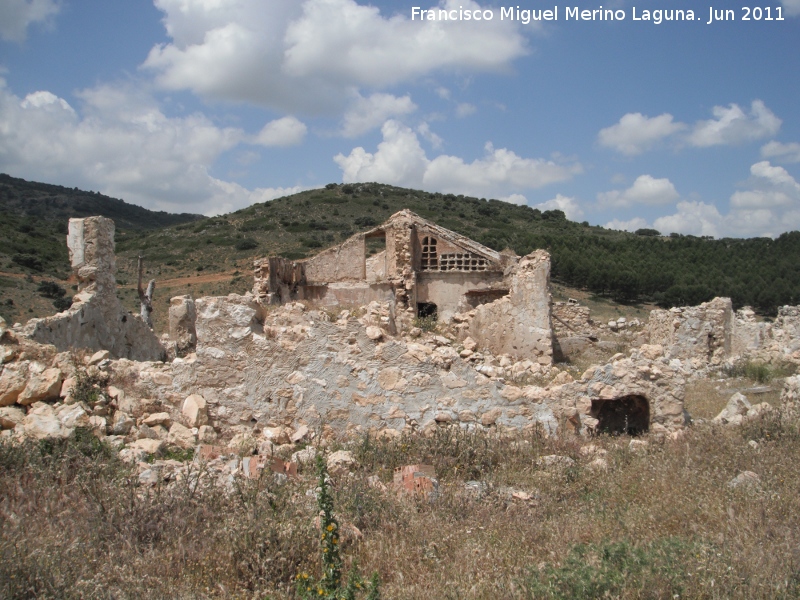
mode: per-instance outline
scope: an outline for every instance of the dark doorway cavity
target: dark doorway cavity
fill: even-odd
[[[648,431],[650,420],[649,404],[646,398],[640,395],[628,395],[619,398],[608,400],[592,400],[591,415],[599,421],[596,429],[598,433],[605,433],[613,435],[627,434],[632,435],[639,435]]]
[[[435,303],[419,302],[417,305],[417,316],[420,318],[429,318],[433,320],[437,320],[438,312],[437,306]]]

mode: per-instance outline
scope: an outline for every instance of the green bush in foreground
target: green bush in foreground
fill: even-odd
[[[547,566],[542,572],[533,572],[523,584],[530,597],[548,599],[597,598],[617,597],[633,589],[646,589],[651,597],[679,596],[683,593],[684,584],[691,575],[688,558],[700,554],[691,542],[678,538],[666,538],[638,546],[626,541],[598,545],[594,544],[581,544],[573,547],[562,566]]]

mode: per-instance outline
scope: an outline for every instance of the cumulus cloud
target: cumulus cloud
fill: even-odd
[[[761,147],[761,156],[764,158],[772,158],[781,162],[792,163],[800,162],[800,143],[789,143],[785,144],[777,141],[772,141]]]
[[[771,165],[767,160],[751,165],[751,176],[743,185],[743,189],[736,192],[730,198],[730,211],[724,215],[715,205],[699,201],[681,201],[677,203],[675,212],[655,219],[652,226],[663,233],[673,232],[696,235],[708,235],[716,237],[749,237],[762,236],[775,237],[785,231],[800,228],[800,184],[785,169]],[[634,221],[637,225],[646,226],[643,222]]]
[[[220,155],[248,139],[241,129],[218,127],[202,114],[194,114],[180,118],[168,117],[161,111],[153,99],[133,87],[102,86],[78,93],[82,103],[80,114],[64,100],[47,91],[38,91],[21,99],[8,91],[0,79],[0,170],[27,178],[54,181],[100,191],[152,209],[183,212],[221,213],[296,191],[300,188],[264,188],[249,190],[237,184],[212,177],[208,171]]]
[[[628,156],[638,155],[654,146],[657,142],[686,128],[685,124],[673,121],[673,116],[667,113],[651,118],[639,113],[628,113],[622,117],[618,123],[610,127],[602,129],[599,133],[598,140],[602,146],[608,147]]]
[[[172,42],[152,47],[143,67],[154,72],[158,83],[165,89],[187,89],[205,97],[247,102],[288,111],[323,112],[344,107],[355,89],[366,87],[380,88],[411,80],[444,69],[467,71],[499,71],[507,68],[513,60],[527,53],[526,40],[519,25],[510,21],[466,22],[410,21],[406,11],[393,16],[384,16],[377,7],[358,4],[355,0],[269,0],[216,0],[212,2],[188,2],[184,0],[156,0],[156,6],[164,12],[164,23]],[[478,8],[473,0],[441,0],[439,5],[450,8]]]
[[[264,146],[288,146],[297,145],[301,143],[306,135],[307,129],[306,125],[292,115],[268,122],[255,137],[253,143]]]
[[[747,183],[748,189],[735,192],[730,199],[731,206],[735,208],[754,209],[761,209],[792,206],[800,203],[800,185],[784,168],[773,166],[767,161],[762,161],[751,166],[751,177]]]
[[[5,41],[21,42],[26,39],[28,27],[34,23],[49,22],[60,10],[60,2],[56,0],[3,0],[0,4],[0,37]]]
[[[636,217],[632,219],[626,220],[614,219],[605,224],[605,228],[624,231],[634,232],[639,229],[650,228],[646,220],[640,217]]]
[[[623,190],[614,190],[607,192],[599,193],[597,197],[600,205],[622,208],[637,205],[647,205],[652,206],[672,203],[679,199],[679,195],[674,186],[667,178],[656,179],[647,173],[638,177],[630,188]]]
[[[344,137],[352,138],[379,127],[389,118],[401,116],[414,112],[417,108],[408,95],[400,97],[384,93],[375,93],[366,98],[358,94],[357,100],[345,114],[341,132]]]
[[[749,114],[736,104],[732,104],[727,107],[715,106],[712,112],[714,119],[697,122],[688,138],[690,144],[699,147],[707,147],[717,145],[735,145],[775,135],[783,122],[773,113],[769,110],[761,100],[753,100]]]
[[[584,213],[576,199],[573,197],[568,197],[558,193],[555,198],[535,205],[533,207],[543,211],[548,210],[559,210],[563,211],[568,219],[576,221],[582,217]]]
[[[672,215],[665,216],[658,218],[654,221],[654,228],[665,234],[675,232],[693,235],[718,237],[724,224],[723,216],[714,205],[693,201],[682,201],[677,204],[677,212]]]
[[[527,52],[525,40],[518,27],[502,21],[412,21],[404,14],[385,18],[376,7],[359,5],[353,0],[307,0],[303,4],[303,17],[289,24],[286,34],[287,45],[285,66],[288,72],[297,75],[316,75],[353,84],[380,87],[412,79],[442,68],[457,68],[481,71],[495,71],[505,67],[512,60]],[[477,10],[481,6],[472,0],[440,0],[439,6],[449,9]]]
[[[473,105],[469,103],[459,103],[456,108],[456,116],[459,118],[464,118],[473,114],[477,112],[477,108]]]
[[[349,155],[338,154],[334,159],[343,172],[343,181],[348,182],[374,181],[444,192],[499,197],[506,196],[524,189],[535,189],[549,184],[568,180],[583,170],[578,163],[563,164],[541,159],[531,159],[520,157],[508,149],[495,149],[490,142],[486,144],[484,157],[468,163],[458,156],[440,155],[431,160],[426,155],[420,144],[416,134],[409,128],[391,119],[385,123],[382,129],[383,139],[375,153],[368,153],[361,147],[354,148]]]

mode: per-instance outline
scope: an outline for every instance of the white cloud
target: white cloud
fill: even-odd
[[[673,232],[694,235],[719,237],[724,222],[724,218],[715,206],[701,202],[684,201],[677,203],[677,210],[675,214],[658,218],[654,222],[654,228],[666,235]]]
[[[521,194],[516,193],[503,197],[497,199],[514,204],[521,205],[527,205],[527,198]]]
[[[301,144],[307,132],[307,126],[292,115],[268,122],[255,137],[253,143],[264,146],[289,146]]]
[[[345,81],[355,85],[386,86],[413,79],[443,68],[455,68],[482,71],[494,71],[504,68],[509,62],[527,52],[525,40],[518,27],[507,21],[457,21],[445,23],[437,21],[411,21],[405,12],[386,19],[376,7],[359,5],[353,0],[307,0],[303,4],[303,16],[289,25],[286,34],[287,47],[285,67],[292,75],[318,75],[330,80]],[[472,0],[441,0],[438,5],[451,9],[477,9],[481,6]]]
[[[673,121],[673,116],[667,113],[651,118],[639,113],[628,113],[622,117],[618,123],[610,127],[601,130],[598,135],[600,145],[611,148],[623,154],[630,156],[637,155],[649,149],[659,141],[686,128],[685,124]]]
[[[156,73],[156,81],[165,89],[187,89],[207,98],[234,100],[294,112],[324,112],[344,107],[355,89],[363,87],[379,88],[411,80],[445,69],[464,71],[499,71],[507,68],[513,60],[527,53],[526,40],[519,25],[510,21],[466,22],[409,21],[408,11],[389,17],[383,16],[378,8],[358,4],[355,0],[220,0],[197,2],[182,0],[156,0],[156,6],[165,13],[164,22],[172,41],[152,48],[143,67]],[[440,0],[443,6],[474,8],[479,6],[472,0]]]
[[[800,162],[800,143],[789,143],[785,144],[777,141],[772,141],[761,147],[761,156],[764,158],[772,158],[782,162],[791,163]]]
[[[408,114],[414,112],[417,108],[408,95],[400,97],[384,93],[375,93],[366,98],[359,94],[356,101],[349,110],[345,113],[341,132],[343,136],[350,138],[355,137],[381,126],[387,119]]]
[[[28,27],[34,23],[46,23],[60,11],[61,5],[60,0],[3,0],[0,4],[0,38],[6,41],[21,42],[26,39]]]
[[[10,93],[0,78],[0,170],[35,180],[46,180],[97,190],[152,209],[182,212],[220,213],[297,191],[301,188],[261,188],[253,190],[211,176],[208,171],[220,155],[247,140],[245,133],[237,128],[219,128],[201,113],[178,118],[167,117],[150,97],[133,86],[121,88],[102,86],[81,92],[82,107],[79,115],[66,101],[46,91],[35,92],[22,99]]]
[[[477,112],[477,108],[473,105],[469,103],[459,103],[456,108],[456,116],[459,118],[464,118],[473,114]]]
[[[583,170],[578,164],[566,165],[541,159],[530,159],[520,157],[508,149],[494,149],[491,143],[486,143],[484,158],[467,163],[460,157],[441,155],[430,161],[424,174],[423,187],[453,193],[468,193],[481,196],[497,196],[515,190],[540,188],[552,183],[566,181]]]
[[[762,161],[751,166],[751,177],[748,181],[748,189],[735,192],[730,199],[731,206],[735,208],[754,209],[762,209],[792,206],[800,203],[800,185],[784,168],[772,166],[768,161]]]
[[[333,159],[343,171],[343,182],[375,181],[449,193],[460,193],[486,197],[504,197],[523,189],[533,189],[557,182],[566,181],[582,171],[580,164],[560,164],[548,160],[523,158],[506,149],[495,149],[490,142],[486,144],[484,157],[467,164],[462,158],[448,155],[440,155],[433,159],[428,159],[415,133],[410,129],[395,121],[389,120],[382,127],[383,139],[374,154],[366,152],[362,147],[355,148],[347,156],[340,154]]]
[[[69,104],[63,99],[56,96],[50,92],[46,91],[38,91],[30,94],[21,102],[21,107],[25,109],[40,109],[52,112],[58,112],[62,110],[73,113],[75,112]]]
[[[427,122],[423,122],[417,127],[416,131],[431,145],[433,149],[440,149],[443,145],[443,141],[441,137],[431,130],[429,125]]]
[[[743,237],[763,236],[774,237],[785,231],[800,227],[800,185],[784,168],[772,166],[768,161],[762,161],[751,166],[751,176],[745,184],[745,189],[735,192],[730,199],[730,211],[723,215],[716,206],[707,203],[684,201],[678,202],[675,213],[655,219],[653,226],[663,233],[677,232],[682,234]]]
[[[667,178],[655,179],[649,173],[638,177],[632,186],[624,191],[614,190],[607,192],[599,193],[597,197],[601,206],[628,207],[635,205],[647,205],[652,206],[672,203],[679,199],[679,195],[674,186]]]
[[[389,120],[382,127],[383,140],[374,154],[368,153],[361,147],[354,148],[349,155],[339,154],[333,159],[343,171],[343,181],[347,183],[372,181],[420,188],[429,162],[414,132],[396,121]]]
[[[614,219],[608,222],[604,227],[610,229],[634,232],[639,229],[650,228],[646,220],[639,217],[634,218],[626,221],[624,220]]]
[[[532,206],[543,211],[548,210],[559,210],[563,211],[569,220],[576,221],[582,217],[584,213],[579,204],[575,198],[557,194],[555,198]]]
[[[717,145],[735,145],[775,135],[780,128],[782,121],[768,109],[761,100],[753,100],[749,115],[736,104],[732,104],[728,107],[715,106],[712,112],[715,118],[710,120],[697,122],[688,138],[690,144],[700,147],[705,147]]]
[[[796,16],[800,15],[800,0],[780,0],[785,10],[786,16]]]

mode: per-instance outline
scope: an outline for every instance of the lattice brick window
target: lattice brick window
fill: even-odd
[[[456,271],[485,271],[487,268],[487,262],[485,258],[467,252],[467,253],[442,253],[439,260],[439,271],[445,271],[453,270]]]
[[[437,251],[437,241],[434,237],[425,236],[422,241],[421,266],[421,270],[426,271],[434,271],[439,270],[439,267]]]

